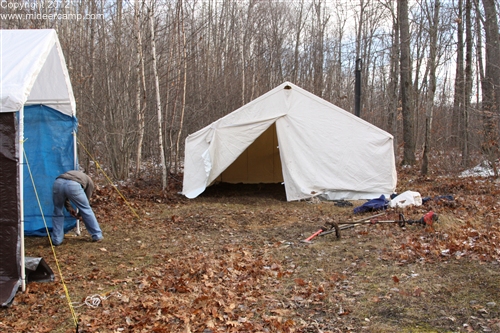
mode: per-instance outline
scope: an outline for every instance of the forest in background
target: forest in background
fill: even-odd
[[[118,180],[147,176],[145,171],[162,176],[164,189],[168,183],[168,175],[182,172],[184,141],[186,136],[240,107],[287,80],[354,114],[356,68],[361,72],[361,117],[394,135],[398,164],[417,166],[423,175],[434,171],[429,159],[438,158],[449,162],[438,164],[450,171],[467,168],[479,160],[489,161],[494,166],[498,156],[498,145],[500,94],[500,51],[497,0],[355,0],[303,0],[289,1],[267,0],[176,0],[164,1],[142,0],[32,0],[22,1],[1,1],[1,29],[56,29],[64,52],[77,104],[81,164],[87,170],[92,167],[92,158],[96,158]],[[141,169],[147,163],[147,170]]]

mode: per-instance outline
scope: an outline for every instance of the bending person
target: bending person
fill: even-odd
[[[94,188],[94,184],[90,177],[81,171],[72,170],[58,176],[53,185],[53,199],[54,209],[52,223],[52,232],[51,237],[53,245],[58,246],[63,242],[64,236],[64,213],[63,208],[65,207],[71,215],[77,218],[81,217],[87,230],[90,234],[93,242],[98,242],[102,240],[103,236],[99,224],[91,207],[89,201],[92,195]],[[73,203],[77,207],[77,212],[72,206]]]

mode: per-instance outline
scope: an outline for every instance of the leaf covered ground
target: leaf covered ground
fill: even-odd
[[[412,190],[432,199],[419,207],[387,210],[378,220],[397,220],[402,212],[407,219],[418,219],[430,210],[437,213],[440,219],[431,226],[407,225],[403,229],[395,223],[366,223],[341,231],[338,239],[334,233],[313,238],[311,243],[302,242],[323,226],[358,220],[380,212],[353,214],[353,208],[365,202],[355,200],[352,207],[317,201],[286,202],[282,185],[214,186],[192,201],[178,194],[181,185],[171,179],[172,189],[163,193],[156,184],[140,183],[118,186],[126,201],[109,185],[100,184],[92,203],[106,239],[100,243],[93,243],[84,229],[80,237],[71,232],[67,234],[63,245],[55,248],[55,257],[46,238],[26,238],[26,256],[42,257],[55,272],[55,282],[29,283],[26,292],[18,292],[11,306],[0,311],[0,332],[93,332],[408,332],[500,332],[500,219],[499,184],[492,178],[470,177],[444,177],[422,178],[405,169],[399,172],[398,192]],[[444,195],[452,195],[452,200],[438,198]]]

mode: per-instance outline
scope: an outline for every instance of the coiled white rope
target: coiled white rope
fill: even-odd
[[[104,300],[106,300],[112,296],[116,296],[116,297],[120,298],[123,296],[118,292],[112,292],[107,296],[103,296],[99,294],[95,294],[90,296],[87,296],[84,302],[80,304],[75,306],[76,307],[80,307],[84,305],[86,305],[93,308],[97,308],[101,303]]]

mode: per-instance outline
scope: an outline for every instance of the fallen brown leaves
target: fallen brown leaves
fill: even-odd
[[[100,186],[93,204],[106,238],[98,245],[90,242],[85,233],[80,238],[68,233],[64,245],[57,248],[58,261],[72,301],[80,332],[343,332],[500,331],[499,288],[500,270],[499,185],[486,179],[432,178],[413,178],[407,173],[400,173],[399,191],[414,190],[432,198],[442,195],[453,195],[454,200],[430,199],[424,206],[388,211],[384,219],[396,219],[402,211],[407,218],[418,219],[431,209],[439,215],[439,220],[431,227],[408,225],[403,229],[394,224],[365,224],[343,231],[340,240],[333,234],[315,238],[311,245],[300,242],[317,230],[325,220],[350,221],[359,219],[349,207],[336,207],[331,203],[285,202],[282,187],[243,186],[211,189],[195,200],[188,200],[176,194],[178,187],[164,193],[153,186],[142,187],[124,186],[121,191],[141,218],[137,219],[110,186]],[[75,326],[60,278],[53,283],[30,283],[26,293],[18,292],[12,306],[0,312],[0,329],[4,332],[75,332]],[[47,240],[31,237],[27,242],[28,255],[43,257],[58,276]]]

